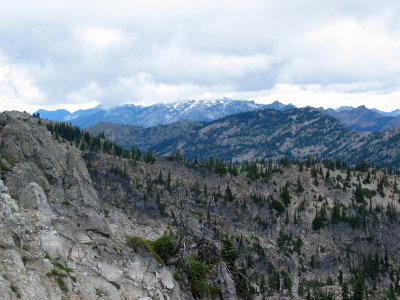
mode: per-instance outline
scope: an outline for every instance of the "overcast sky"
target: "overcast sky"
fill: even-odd
[[[298,106],[337,107],[344,105],[375,107],[387,111],[400,108],[400,1],[302,0],[258,1],[249,0],[177,1],[126,1],[24,0],[0,0],[0,110],[11,109],[34,111],[39,108],[66,108],[72,111],[102,104],[108,107],[128,103],[147,105],[159,102],[169,102],[190,99],[204,99],[228,97],[234,99],[251,99],[261,103],[270,103],[276,100]]]

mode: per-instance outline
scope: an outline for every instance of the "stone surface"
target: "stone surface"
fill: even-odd
[[[210,285],[218,286],[221,290],[221,296],[223,300],[237,299],[235,284],[225,264],[218,264],[211,269],[211,272],[215,274],[215,278]]]
[[[158,274],[157,272],[157,278],[159,278],[164,286],[169,289],[173,289],[175,285],[173,281],[174,281],[171,272],[167,271],[166,269],[162,269]]]
[[[56,231],[44,231],[39,234],[42,249],[50,255],[51,259],[57,259],[61,258],[65,260],[67,255],[67,250],[66,245],[64,241]]]
[[[47,201],[47,197],[44,192],[42,188],[38,184],[34,183],[30,183],[23,189],[18,193],[18,198],[19,202],[24,208],[31,209],[35,209],[39,210],[42,214],[51,214],[51,209]]]
[[[119,288],[120,288],[120,284],[124,272],[121,269],[114,265],[110,264],[106,262],[100,262],[98,263],[98,267],[99,269],[101,274],[106,280]]]
[[[0,224],[0,247],[3,248],[10,248],[14,246],[14,241],[12,236],[8,228],[2,224]]]
[[[12,172],[8,172],[5,176],[5,183],[9,188],[11,193],[15,195],[29,184],[32,182],[36,182],[39,185],[46,191],[50,191],[50,186],[42,171],[33,163],[22,162],[22,163],[17,164],[12,168]]]
[[[7,193],[9,192],[8,187],[4,185],[3,181],[0,179],[0,193]]]

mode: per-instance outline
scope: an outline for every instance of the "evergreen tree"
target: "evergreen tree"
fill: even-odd
[[[364,195],[363,190],[361,186],[361,182],[360,181],[357,187],[355,192],[356,200],[357,203],[363,203],[364,201]]]
[[[287,206],[290,204],[291,200],[289,189],[290,184],[288,180],[282,190],[281,196],[286,207]]]
[[[325,181],[328,182],[330,179],[330,170],[328,169],[326,173]]]
[[[349,297],[349,290],[348,285],[347,283],[343,283],[342,290],[342,298],[343,300],[347,300],[351,299]]]
[[[364,291],[364,277],[362,273],[360,272],[358,275],[358,276],[353,288],[353,295],[352,299],[355,300],[361,300],[363,299]]]
[[[331,222],[333,224],[337,224],[340,219],[340,209],[338,201],[335,201],[335,203],[332,209],[332,213]]]
[[[226,264],[230,266],[233,266],[240,253],[239,249],[235,248],[232,241],[230,237],[226,234],[225,235],[223,240],[222,241],[222,245],[223,243],[220,253],[221,257]]]
[[[229,202],[233,202],[234,198],[232,192],[232,191],[229,186],[229,184],[228,184],[225,191],[225,200]]]
[[[153,164],[155,162],[155,158],[152,153],[151,149],[149,148],[145,156],[144,161],[145,163],[149,163]]]

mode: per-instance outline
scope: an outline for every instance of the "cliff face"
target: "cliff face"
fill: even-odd
[[[108,219],[99,209],[100,203],[84,161],[79,150],[67,144],[55,141],[45,127],[37,125],[37,121],[22,113],[16,112],[0,113],[0,148],[3,179],[0,183],[0,256],[2,263],[0,267],[0,292],[2,299],[94,299],[184,299],[189,297],[179,289],[179,285],[173,277],[173,269],[167,268],[158,263],[150,253],[136,253],[125,243],[125,235],[140,235],[147,238],[154,238],[160,236],[165,228],[149,219],[144,223],[136,225],[125,213],[112,210]]]

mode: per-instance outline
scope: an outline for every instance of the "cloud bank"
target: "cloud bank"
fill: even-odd
[[[189,99],[220,98],[253,99],[264,104],[276,100],[301,106],[337,107],[341,105],[365,105],[389,111],[400,107],[400,5],[398,1],[313,1],[206,1],[80,1],[16,0],[8,3],[0,3],[0,110],[15,109],[33,111],[39,108],[67,108],[71,110],[90,107],[101,104],[107,107],[127,103],[148,104]]]

